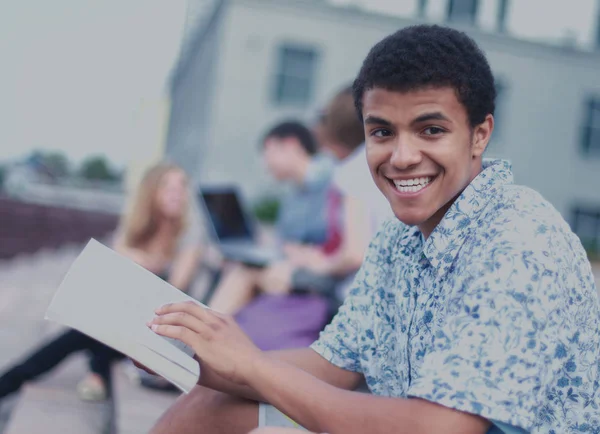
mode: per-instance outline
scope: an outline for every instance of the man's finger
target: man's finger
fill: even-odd
[[[210,324],[206,323],[187,312],[179,311],[177,312],[169,313],[155,317],[149,324],[150,326],[155,325],[171,325],[184,327],[207,338],[211,328]]]
[[[172,338],[181,341],[195,350],[198,342],[197,338],[198,334],[195,333],[189,329],[181,326],[152,324],[151,329],[157,334],[166,337]]]
[[[210,322],[211,318],[212,317],[208,314],[210,310],[192,301],[172,303],[162,306],[154,312],[158,315],[162,315],[179,312],[184,312],[189,314],[204,322]]]

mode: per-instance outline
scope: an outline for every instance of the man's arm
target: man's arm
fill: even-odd
[[[288,350],[274,351],[265,353],[265,357],[275,362],[281,362],[286,363],[307,373],[334,387],[346,390],[352,390],[357,387],[362,378],[361,374],[345,370],[337,367],[326,360],[313,350],[308,348]],[[253,388],[239,385],[228,380],[219,375],[207,365],[200,362],[201,368],[201,376],[198,384],[202,386],[237,396],[258,401],[266,401],[267,399]]]
[[[168,305],[157,310],[157,316],[151,323],[151,329],[160,335],[177,339],[191,346],[208,370],[202,373],[205,384],[226,392],[262,399],[272,404],[302,425],[316,432],[341,433],[426,433],[437,432],[469,434],[484,434],[489,426],[487,420],[420,399],[383,398],[346,390],[352,388],[360,378],[359,374],[337,368],[317,354],[312,355],[306,350],[297,353],[285,352],[281,360],[268,353],[261,352],[242,331],[231,317],[219,314],[194,303],[185,302]],[[347,366],[354,366],[357,362],[352,355]]]
[[[353,434],[376,433],[409,433],[413,434],[441,432],[449,434],[484,434],[490,428],[490,422],[478,416],[458,411],[424,400],[380,397],[341,389],[319,379],[287,363],[268,357],[257,360],[248,376],[248,384],[268,401],[307,429],[318,432]]]

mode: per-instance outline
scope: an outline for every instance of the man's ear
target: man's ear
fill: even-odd
[[[472,158],[478,158],[482,156],[486,149],[490,140],[494,127],[494,119],[492,115],[488,114],[485,119],[482,123],[474,127],[473,135]]]

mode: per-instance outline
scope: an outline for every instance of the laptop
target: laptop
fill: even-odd
[[[227,259],[253,266],[263,267],[276,260],[281,259],[282,255],[279,251],[273,248],[266,248],[258,244],[255,229],[255,222],[246,211],[243,206],[237,188],[230,186],[220,186],[216,187],[201,187],[199,194],[199,202],[203,207],[213,236],[220,248],[222,255]]]

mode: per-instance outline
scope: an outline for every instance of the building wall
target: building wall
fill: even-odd
[[[167,139],[166,154],[173,161],[183,167],[196,183],[202,176],[202,161],[203,151],[207,145],[213,118],[212,114],[214,91],[215,70],[219,61],[219,53],[221,45],[222,17],[225,8],[219,8],[219,12],[203,31],[201,42],[194,47],[184,67],[175,73],[179,74],[173,78],[171,89],[171,109]]]
[[[292,116],[310,120],[318,107],[343,85],[351,82],[370,47],[389,33],[415,22],[351,9],[337,9],[319,2],[303,0],[231,0],[222,25],[223,36],[218,50],[217,71],[212,87],[215,93],[209,137],[204,144],[200,166],[204,182],[237,182],[250,197],[261,194],[268,180],[260,163],[257,148],[262,132],[275,121]],[[600,205],[600,160],[586,159],[580,152],[580,128],[584,120],[585,98],[591,93],[600,93],[600,56],[596,53],[584,53],[515,40],[505,36],[479,32],[471,32],[486,52],[495,73],[505,86],[498,113],[498,129],[489,152],[489,156],[503,156],[513,161],[517,181],[539,190],[567,217],[573,204],[583,202]],[[277,49],[282,42],[293,42],[317,47],[320,53],[315,82],[315,98],[308,106],[301,108],[282,107],[273,103],[270,97],[276,71]]]

